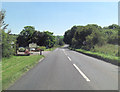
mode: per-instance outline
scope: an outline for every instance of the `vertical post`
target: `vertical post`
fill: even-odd
[[[16,46],[16,54],[17,56],[18,45],[17,43]]]
[[[40,48],[40,55],[42,55],[42,50]]]

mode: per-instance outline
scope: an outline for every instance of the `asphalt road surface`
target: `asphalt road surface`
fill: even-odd
[[[58,48],[47,55],[45,59],[44,59],[32,69],[29,71],[17,81],[16,81],[14,85],[7,89],[9,90],[118,90],[118,67],[109,63],[96,59],[92,57],[87,56],[77,52],[73,51],[70,50],[65,47],[61,48]]]

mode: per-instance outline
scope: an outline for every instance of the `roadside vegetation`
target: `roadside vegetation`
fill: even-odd
[[[20,33],[17,38],[17,45],[20,47],[29,47],[29,44],[32,43],[36,43],[38,47],[39,46],[45,46],[46,48],[46,49],[54,47],[59,45],[63,45],[64,44],[63,40],[64,39],[59,36],[54,36],[52,32],[46,31],[41,32],[34,29],[36,28],[32,26],[25,26],[24,28]]]
[[[0,76],[0,89],[1,87],[1,80],[2,82],[2,88],[3,90],[6,89],[13,83],[18,79],[27,71],[37,64],[39,60],[43,57],[45,56],[41,55],[30,55],[28,48],[30,49],[29,45],[30,44],[34,43],[37,44],[37,47],[31,49],[37,49],[38,51],[42,50],[47,51],[51,51],[60,46],[64,45],[63,38],[63,36],[56,36],[52,35],[55,33],[49,31],[45,31],[41,32],[38,30],[36,30],[34,26],[25,26],[22,31],[18,34],[13,34],[10,32],[12,31],[7,29],[8,24],[6,24],[4,20],[5,18],[5,11],[1,10],[0,13],[0,45],[1,49],[0,51],[0,55],[2,55],[2,57],[0,59],[2,58],[2,71],[0,70],[0,75],[1,73],[2,72],[2,81]],[[24,55],[20,55],[16,52],[18,51],[25,52]],[[29,55],[31,56],[26,56]],[[1,92],[1,88],[0,90]]]
[[[41,55],[33,55],[29,56],[13,56],[9,58],[2,58],[2,89],[6,90],[5,89],[7,88],[18,79],[27,71],[37,64],[39,60],[44,56]]]
[[[4,22],[5,16],[5,11],[1,10],[3,11],[0,11],[0,34],[1,32],[0,38],[1,42],[0,40],[0,45],[2,49],[2,53],[1,51],[2,57],[6,58],[4,57],[10,57],[17,54],[17,50],[19,50],[19,47],[28,48],[29,48],[29,44],[33,43],[37,44],[38,47],[48,50],[51,50],[55,48],[55,47],[62,46],[64,45],[63,38],[63,36],[56,36],[52,35],[55,33],[49,31],[45,31],[41,32],[38,30],[36,30],[34,26],[25,26],[22,31],[18,34],[13,34],[12,35],[11,30],[7,30],[7,26],[9,25]]]
[[[89,54],[96,57],[96,56],[104,59],[105,60],[113,61],[115,62],[119,61],[119,57],[118,59],[119,53],[119,48],[118,50],[120,44],[120,40],[118,40],[120,37],[120,26],[115,24],[110,25],[106,27],[101,28],[103,27],[96,25],[98,24],[89,24],[85,26],[74,26],[70,29],[65,32],[64,37],[64,42],[70,46],[69,48],[73,50],[87,54]]]

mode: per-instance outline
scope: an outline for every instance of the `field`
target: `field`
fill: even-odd
[[[9,58],[3,58],[2,61],[2,88],[3,90],[7,88],[18,79],[27,71],[31,68],[38,63],[38,61],[44,56],[40,55],[33,55],[31,56],[13,56]]]

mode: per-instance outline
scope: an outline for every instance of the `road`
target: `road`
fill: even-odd
[[[61,48],[58,48],[48,54],[45,59],[38,63],[34,68],[29,71],[17,81],[16,80],[15,84],[8,88],[8,90],[118,90],[118,67],[109,63],[96,59],[92,57],[87,56],[77,52],[70,50],[65,47]]]

